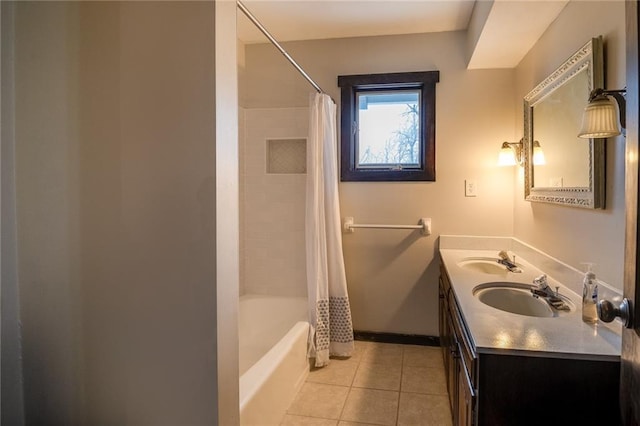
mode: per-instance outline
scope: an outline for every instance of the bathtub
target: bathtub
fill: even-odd
[[[240,425],[278,425],[296,394],[304,382],[309,372],[309,366],[306,355],[309,325],[307,321],[307,299],[298,297],[281,297],[257,295],[246,295],[240,297],[239,320],[240,411]]]

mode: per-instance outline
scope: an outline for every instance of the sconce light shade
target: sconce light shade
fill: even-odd
[[[626,89],[616,90],[606,90],[598,88],[590,92],[589,102],[584,111],[582,126],[580,131],[577,137],[584,138],[606,138],[620,135],[625,133],[626,123],[626,100],[624,96],[626,93]],[[620,126],[617,125],[619,120]],[[618,107],[616,110],[616,102]]]
[[[534,141],[533,144],[533,155],[532,157],[533,165],[544,165],[546,164],[546,160],[544,154],[544,153],[540,145],[539,141]]]
[[[514,150],[510,147],[502,147],[499,153],[498,164],[500,166],[513,166],[517,165],[515,154]]]
[[[581,138],[605,138],[617,136],[621,134],[618,124],[618,112],[614,101],[606,96],[598,96],[586,106],[583,116],[582,126],[578,135]]]
[[[518,165],[521,161],[521,151],[522,141],[516,143],[504,142],[499,153],[498,162],[498,166],[513,166]]]

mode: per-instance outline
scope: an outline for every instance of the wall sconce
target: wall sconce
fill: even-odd
[[[498,164],[500,166],[508,166],[521,165],[523,160],[522,155],[523,140],[522,139],[518,142],[503,142],[502,146],[499,153]]]
[[[605,138],[617,136],[621,134],[625,135],[626,131],[626,101],[623,95],[626,93],[626,89],[618,90],[606,90],[598,88],[593,90],[590,95],[588,103],[584,110],[583,117],[582,126],[578,134],[579,138]],[[618,104],[620,128],[618,126],[618,112],[614,103]],[[615,103],[611,98],[615,99]]]
[[[501,149],[499,153],[498,164],[500,166],[506,166],[523,165],[524,158],[523,155],[523,138],[518,142],[503,142]],[[542,165],[546,164],[544,153],[538,141],[533,141],[533,152],[532,159],[534,165]]]

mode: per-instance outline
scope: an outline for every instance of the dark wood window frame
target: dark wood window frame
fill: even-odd
[[[341,89],[341,181],[435,181],[435,87],[439,80],[439,71],[356,75],[338,76],[338,85]],[[406,168],[399,170],[395,167],[370,169],[371,168],[358,168],[356,155],[357,109],[356,94],[360,92],[368,92],[397,90],[420,89],[421,93],[420,118],[421,128],[420,141],[422,157],[419,167]]]

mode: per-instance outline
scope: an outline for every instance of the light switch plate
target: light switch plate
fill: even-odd
[[[476,197],[477,195],[477,183],[475,179],[466,179],[465,182],[465,197]]]

